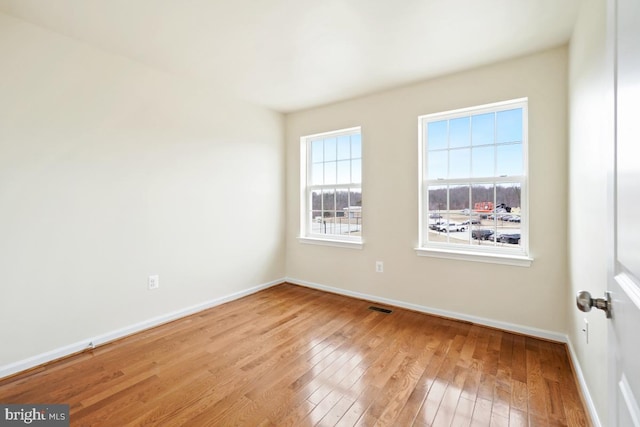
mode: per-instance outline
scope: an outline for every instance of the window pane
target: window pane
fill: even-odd
[[[362,205],[362,190],[359,188],[352,188],[350,191],[350,206],[354,206],[361,207]]]
[[[472,186],[472,193],[471,198],[472,208],[474,212],[481,213],[488,213],[493,211],[495,202],[494,197],[494,188],[493,184],[488,183],[486,184],[476,184]]]
[[[342,160],[349,159],[351,155],[350,150],[350,138],[347,134],[342,136],[338,137],[337,146],[337,159]]]
[[[362,157],[361,152],[361,137],[360,133],[355,135],[351,135],[351,158],[360,158]]]
[[[336,233],[343,235],[349,234],[348,206],[349,198],[349,191],[345,190],[338,190],[336,193],[336,216],[335,221]]]
[[[358,159],[359,160],[352,160],[351,163],[351,182],[354,183],[360,183],[362,182],[361,173],[361,164],[362,160]]]
[[[322,224],[323,221],[322,216],[322,211],[318,211],[314,210],[315,211],[311,211],[311,232],[315,234],[318,234],[323,232],[324,228]]]
[[[456,211],[461,211],[469,208],[469,186],[465,185],[452,185],[449,189],[449,206],[448,210],[451,212]]]
[[[470,231],[475,227],[480,226],[480,214],[473,210],[472,195],[472,186],[464,186],[464,191],[467,195],[467,199],[466,206],[458,211],[455,212],[457,216],[456,221],[465,226],[465,230],[468,235],[468,239],[471,236]]]
[[[323,226],[326,234],[337,234],[336,222],[335,211],[324,211],[323,214]]]
[[[449,187],[449,199],[448,222],[441,227],[442,231],[449,233],[449,243],[458,244],[469,244],[469,224],[464,223],[468,220],[469,205],[470,201],[469,186],[465,185],[454,185]]]
[[[491,145],[472,149],[472,177],[490,177],[494,176],[495,170],[494,166],[495,162],[495,146]]]
[[[348,218],[349,230],[349,234],[353,236],[361,236],[361,229],[362,225],[361,212],[360,210],[356,210],[351,212]]]
[[[311,161],[314,163],[322,162],[324,158],[323,155],[324,146],[323,145],[323,140],[316,140],[311,143]]]
[[[349,190],[349,208],[351,217],[358,218],[358,221],[353,222],[360,224],[360,218],[362,218],[362,188],[353,188]]]
[[[493,218],[495,202],[495,192],[493,184],[474,184],[471,191],[472,215],[470,220],[471,224],[471,244],[479,246],[495,246],[496,229],[496,225]]]
[[[342,160],[337,162],[337,184],[345,184],[350,183],[351,178],[350,167],[351,162],[348,160]]]
[[[336,216],[334,220],[334,233],[340,235],[345,235],[345,236],[350,234],[350,228],[349,219],[346,211],[337,211]]]
[[[503,111],[497,113],[496,121],[497,131],[497,143],[514,142],[522,142],[522,108]]]
[[[324,163],[324,184],[335,184],[336,182],[336,162],[334,161],[332,162],[328,162]]]
[[[448,236],[446,232],[441,231],[443,227],[448,220],[447,201],[447,186],[431,186],[427,188],[428,204],[429,208],[427,213],[428,217],[426,222],[428,227],[425,233],[426,239],[431,242],[448,242]]]
[[[323,190],[323,210],[326,211],[334,211],[336,206],[335,201],[335,190]],[[326,212],[325,215],[326,217]]]
[[[496,197],[497,209],[501,207],[508,213],[515,209],[520,210],[521,206],[521,187],[519,183],[511,183],[507,184],[501,184],[496,186]]]
[[[470,146],[470,118],[468,117],[459,118],[450,120],[449,125],[449,148]]]
[[[338,216],[341,216],[340,213],[344,213],[344,211],[349,205],[349,191],[347,190],[338,190],[336,193],[336,209],[338,212]]]
[[[483,114],[472,116],[472,145],[494,144],[494,127],[495,113]]]
[[[429,211],[432,213],[440,214],[446,211],[447,207],[447,190],[446,186],[428,186],[428,201]]]
[[[351,236],[361,236],[362,227],[362,190],[359,188],[351,188],[349,191],[349,203],[344,214],[346,226],[346,232]]]
[[[324,164],[322,163],[312,163],[311,166],[311,185],[321,185],[323,184],[323,180]]]
[[[523,167],[523,161],[522,144],[510,144],[506,145],[496,145],[497,155],[497,165],[496,176],[519,176],[524,174]]]
[[[501,246],[513,247],[517,245],[521,244],[520,214],[521,208],[521,187],[519,183],[510,183],[496,186],[496,210],[497,244]]]
[[[428,152],[428,158],[427,173],[429,179],[443,179],[447,177],[448,151],[438,151],[434,152]]]
[[[321,191],[313,191],[311,194],[311,209],[315,211],[321,211],[322,209],[322,204]]]
[[[449,178],[466,178],[470,176],[470,149],[458,149],[450,151],[449,168]]]
[[[428,149],[431,150],[442,149],[447,148],[447,126],[448,120],[441,121],[428,123],[427,128],[427,133]]]
[[[336,138],[330,138],[324,140],[324,161],[331,161],[336,160],[336,156],[337,144]]]

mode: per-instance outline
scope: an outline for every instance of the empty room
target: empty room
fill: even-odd
[[[640,160],[640,129],[634,128],[640,106],[640,9],[637,0],[359,0],[301,1],[0,0],[0,425],[63,426],[640,426],[640,337],[633,328],[640,324]]]

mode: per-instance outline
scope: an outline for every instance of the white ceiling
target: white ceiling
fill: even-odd
[[[569,39],[581,0],[0,0],[0,11],[85,42],[110,53],[125,56],[153,67],[194,79],[212,87],[224,87],[252,101],[283,112],[288,112],[337,101],[493,62],[563,44]]]

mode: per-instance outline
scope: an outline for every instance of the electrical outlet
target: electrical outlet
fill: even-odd
[[[148,288],[149,290],[153,290],[159,288],[159,275],[150,275],[148,278]]]
[[[384,270],[384,265],[382,261],[376,261],[375,266],[376,272],[378,273],[382,273]]]
[[[582,330],[583,334],[584,332],[585,340],[586,344],[589,344],[589,324],[587,319],[585,317],[584,320],[584,326]]]

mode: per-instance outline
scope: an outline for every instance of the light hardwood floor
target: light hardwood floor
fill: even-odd
[[[288,284],[283,284],[8,379],[0,382],[0,403],[69,403],[72,426],[178,425],[199,426],[245,425],[250,426],[470,426],[583,426],[588,424],[564,345],[392,307],[391,315],[368,309],[377,304]]]

